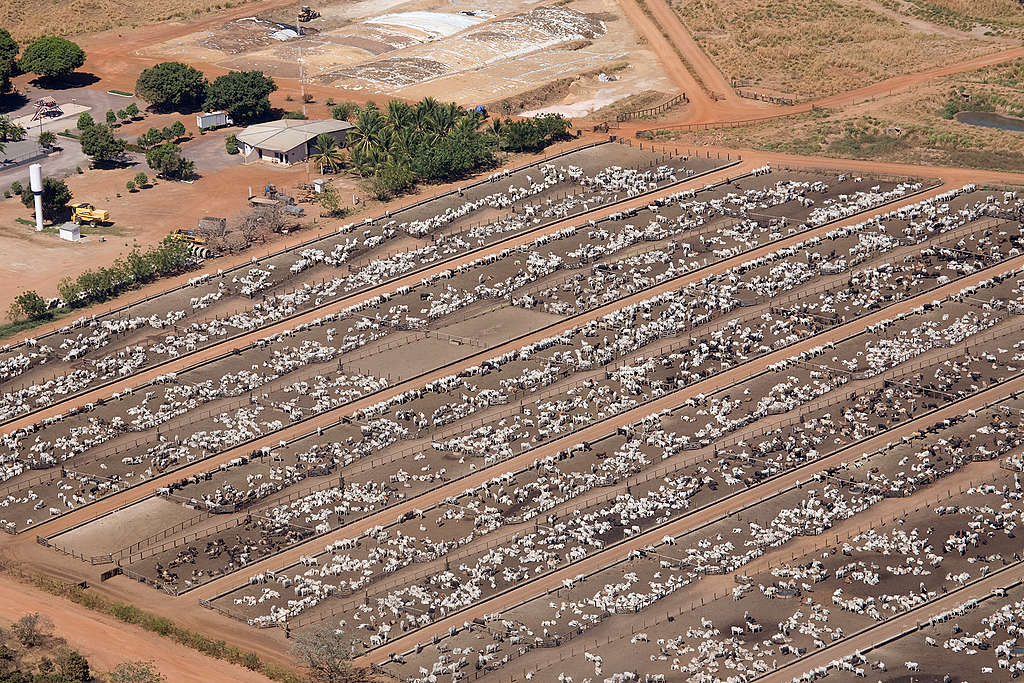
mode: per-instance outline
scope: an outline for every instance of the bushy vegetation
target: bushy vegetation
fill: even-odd
[[[174,123],[161,129],[152,126],[147,132],[137,138],[137,143],[140,148],[146,150],[162,144],[165,142],[174,142],[186,136],[187,131],[184,125],[180,120],[176,120]]]
[[[105,301],[128,289],[146,284],[160,277],[178,274],[190,268],[194,263],[189,246],[183,242],[167,237],[159,245],[142,252],[137,246],[125,257],[116,259],[112,265],[88,270],[75,278],[68,276],[62,279],[58,285],[58,293],[67,306],[74,307]]]
[[[300,683],[304,680],[290,670],[263,661],[253,652],[229,645],[225,642],[179,626],[167,618],[150,613],[130,604],[113,601],[74,584],[64,582],[48,576],[32,575],[27,578],[34,586],[51,594],[65,598],[88,609],[109,615],[121,621],[168,638],[175,642],[203,653],[209,656],[243,666],[281,683]]]
[[[269,95],[278,89],[273,79],[264,75],[261,71],[233,71],[217,78],[207,86],[204,107],[207,111],[226,110],[237,124],[241,125],[266,118],[270,111]]]
[[[94,164],[105,165],[122,160],[124,157],[126,144],[124,140],[115,136],[109,126],[99,125],[93,125],[83,130],[79,138],[83,153],[91,158]]]
[[[75,43],[56,36],[44,36],[26,47],[18,64],[21,71],[28,73],[34,73],[46,79],[61,80],[70,76],[73,72],[84,64],[86,53]]]
[[[496,165],[496,150],[535,152],[566,135],[571,124],[561,116],[544,117],[530,121],[496,123],[488,128],[484,127],[485,118],[477,112],[464,110],[454,103],[442,104],[432,98],[426,98],[414,106],[394,99],[383,111],[372,102],[355,111],[355,127],[348,132],[350,166],[368,181],[371,191],[378,199],[385,199],[408,190],[418,181],[448,182]]]
[[[65,181],[51,177],[43,177],[42,210],[44,220],[52,222],[66,217],[68,213],[67,206],[73,196]],[[34,210],[34,197],[30,186],[25,185],[21,190],[21,201],[25,207]]]
[[[206,96],[207,82],[202,72],[181,62],[163,62],[142,71],[137,79],[135,90],[138,95],[156,109],[162,111],[177,109],[184,111],[195,111],[203,102]]]
[[[17,55],[19,51],[19,47],[17,43],[6,29],[0,28],[0,94],[9,92],[12,88],[11,77],[17,74]]]
[[[146,152],[146,164],[159,175],[165,178],[179,180],[185,180],[191,178],[195,171],[195,163],[183,157],[179,146],[171,142],[167,142]]]
[[[33,290],[28,290],[18,295],[10,305],[8,312],[8,317],[11,321],[30,320],[34,320],[39,319],[45,316],[47,312],[47,303],[38,293]]]
[[[53,622],[44,615],[34,613],[25,615],[10,625],[9,633],[0,629],[0,681],[7,683],[85,683],[95,680],[88,661],[82,654],[69,647],[64,639],[52,634]]]

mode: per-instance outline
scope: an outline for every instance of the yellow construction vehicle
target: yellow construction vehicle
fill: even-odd
[[[84,223],[96,224],[109,222],[109,214],[108,210],[96,209],[92,204],[85,202],[75,204],[71,205],[73,222],[80,225]]]
[[[205,245],[207,241],[205,238],[198,236],[194,230],[186,229],[178,229],[170,235],[172,238],[186,242],[190,244],[201,245]]]
[[[321,16],[318,11],[308,6],[302,6],[297,18],[301,22],[308,22]]]

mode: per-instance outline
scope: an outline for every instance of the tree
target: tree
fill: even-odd
[[[137,662],[125,662],[120,664],[109,674],[108,679],[110,683],[161,683],[167,680],[155,667],[154,662],[135,661]]]
[[[370,181],[370,190],[377,199],[384,201],[404,192],[411,188],[415,181],[415,175],[411,168],[405,163],[394,161],[388,161],[379,167],[377,171]]]
[[[74,650],[64,648],[59,654],[58,663],[58,667],[62,680],[71,683],[86,683],[92,680],[92,677],[88,660],[80,653]]]
[[[133,102],[128,105],[125,109],[125,112],[133,119],[139,116],[140,111],[137,105]]]
[[[17,640],[25,647],[33,647],[41,644],[48,635],[53,626],[53,622],[48,617],[37,612],[23,616],[11,625],[11,630]]]
[[[340,218],[345,216],[348,212],[346,208],[342,205],[340,194],[337,190],[331,187],[325,187],[321,193],[317,196],[317,200],[323,210],[322,216],[334,218]]]
[[[58,282],[57,289],[60,298],[64,301],[65,305],[70,307],[79,305],[81,298],[81,288],[76,279],[72,279],[70,276],[66,276]]]
[[[234,71],[216,78],[208,87],[204,108],[209,111],[222,109],[228,111],[236,123],[242,124],[261,119],[267,116],[270,110],[269,95],[277,89],[276,83],[260,71]]]
[[[238,154],[240,150],[236,134],[231,134],[226,137],[225,142],[225,147],[227,154],[232,155]]]
[[[105,115],[105,120],[108,125],[112,126],[117,123],[117,117],[116,113],[112,110],[108,110]]]
[[[126,188],[130,193],[136,191],[136,183],[132,180],[130,180],[126,182]]]
[[[0,93],[6,93],[10,91],[13,85],[11,80],[14,70],[14,62],[2,60],[0,60]]]
[[[208,85],[202,72],[181,62],[163,62],[142,71],[137,79],[135,91],[143,99],[159,110],[178,109],[182,111],[195,111],[205,99]]]
[[[38,140],[41,147],[50,148],[54,146],[57,140],[56,134],[51,131],[45,131],[40,134]]]
[[[134,177],[134,181],[137,187],[142,188],[148,184],[149,180],[146,174],[140,171]]]
[[[334,106],[331,108],[332,117],[337,120],[349,120],[358,108],[356,104],[352,102],[346,101]]]
[[[82,152],[91,158],[94,163],[103,164],[117,160],[124,156],[125,148],[125,141],[115,136],[109,127],[96,125],[86,129],[81,133],[80,140]]]
[[[11,89],[11,85],[10,77],[14,74],[16,58],[19,48],[17,43],[6,29],[0,29],[0,93],[6,93]]]
[[[95,122],[92,116],[87,112],[82,112],[78,118],[77,123],[77,129],[80,131],[84,131],[86,129],[95,125]]]
[[[186,129],[184,125],[180,120],[176,120],[170,127],[170,132],[173,137],[168,139],[176,139],[185,137],[187,133]]]
[[[327,625],[321,625],[295,637],[292,653],[310,670],[311,680],[317,683],[369,683],[373,680],[368,670],[355,666],[352,662],[352,649],[341,631]]]
[[[47,311],[47,303],[38,293],[33,290],[28,290],[18,295],[11,304],[9,309],[8,316],[11,320],[18,320],[24,317],[30,319],[35,319],[43,316]]]
[[[14,123],[5,115],[0,115],[0,140],[5,141],[18,141],[24,139],[27,130],[22,126]]]
[[[72,195],[65,182],[57,178],[45,177],[43,181],[42,201],[43,219],[49,221],[55,221],[67,213],[67,204],[71,201]],[[30,187],[26,186],[22,191],[21,198],[23,205],[30,209],[34,209],[34,198]]]
[[[326,133],[322,133],[317,136],[313,145],[313,154],[309,155],[309,160],[320,167],[322,173],[329,171],[334,174],[339,170],[344,162],[345,157],[338,142],[332,135]]]
[[[121,122],[125,122],[131,119],[131,117],[124,108],[116,112],[117,117]]]
[[[138,142],[139,146],[147,149],[163,142],[165,139],[162,131],[152,126],[147,132],[138,138]]]
[[[258,240],[265,241],[272,232],[280,231],[286,224],[283,208],[279,205],[255,207],[251,213],[243,217],[239,226],[239,231],[246,244],[251,244]]]
[[[84,64],[85,54],[79,46],[73,42],[56,36],[44,36],[26,47],[18,64],[21,70],[28,73],[34,73],[47,79],[65,79],[78,68]]]
[[[181,154],[179,146],[169,141],[146,152],[146,164],[159,175],[173,179],[187,179],[194,174],[195,166],[194,162],[185,158]]]

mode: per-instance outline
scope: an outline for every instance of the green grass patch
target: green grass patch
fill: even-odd
[[[33,329],[43,324],[66,316],[70,311],[67,309],[57,309],[49,311],[43,316],[39,318],[6,323],[0,325],[0,340],[6,339],[25,331]]]
[[[17,223],[28,226],[35,227],[35,222],[31,220],[19,217],[15,219]]]
[[[134,97],[134,93],[114,89],[112,90],[107,90],[108,94],[111,94],[126,97]]]

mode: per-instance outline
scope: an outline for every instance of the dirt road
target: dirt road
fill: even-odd
[[[29,613],[38,612],[51,618],[55,625],[55,634],[66,639],[70,645],[86,656],[94,670],[109,671],[123,661],[152,660],[159,671],[170,681],[178,682],[229,681],[264,683],[270,679],[244,668],[214,659],[155,634],[77,605],[16,581],[6,576],[0,576],[0,620],[9,623]]]

